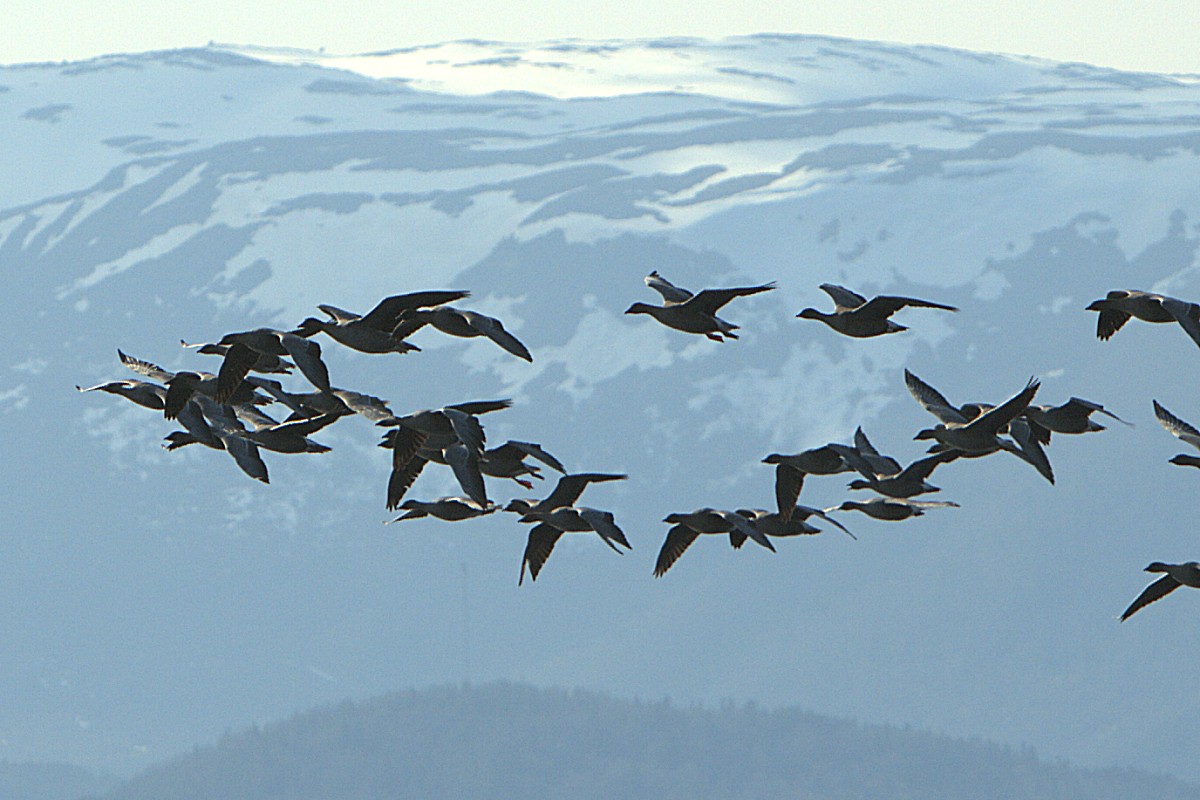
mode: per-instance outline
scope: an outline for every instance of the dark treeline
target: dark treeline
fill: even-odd
[[[696,800],[707,798],[787,798],[791,800],[976,800],[1024,798],[1043,800],[1127,800],[1131,797],[1196,798],[1198,786],[1128,770],[1085,770],[1038,760],[1036,753],[905,729],[863,725],[790,709],[771,711],[752,705],[723,704],[718,709],[680,708],[666,702],[629,701],[581,691],[544,690],[502,683],[484,686],[425,689],[311,711],[284,722],[233,733],[150,770],[103,796],[107,800],[372,800],[376,798],[642,798]]]

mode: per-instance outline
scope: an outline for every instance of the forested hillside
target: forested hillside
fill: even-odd
[[[1036,798],[1040,800],[1107,800],[1195,798],[1200,787],[1129,771],[1086,771],[1039,760],[1033,750],[1018,752],[989,743],[961,740],[908,729],[862,725],[795,710],[768,710],[752,705],[725,704],[716,709],[680,708],[667,701],[644,702],[624,700],[593,693],[552,690],[502,683],[478,687],[438,688],[394,694],[357,704],[350,702],[306,713],[282,723],[237,732],[149,771],[104,797],[108,800],[308,800],[365,800],[377,798],[642,798],[696,800],[707,798],[773,798],[839,800],[939,800]]]

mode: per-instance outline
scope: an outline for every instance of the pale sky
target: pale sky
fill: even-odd
[[[200,46],[210,42],[324,49],[333,54],[350,54],[469,38],[522,42],[571,37],[588,39],[637,38],[677,35],[710,38],[762,32],[820,34],[896,42],[937,44],[973,50],[1027,55],[1142,71],[1200,73],[1200,39],[1196,0],[1018,0],[952,3],[936,0],[842,0],[836,4],[794,0],[742,0],[737,3],[688,0],[645,0],[627,5],[606,0],[463,0],[451,3],[426,0],[360,0],[342,5],[325,0],[161,0],[155,3],[144,0],[5,0],[0,28],[0,64],[83,59],[102,54]]]

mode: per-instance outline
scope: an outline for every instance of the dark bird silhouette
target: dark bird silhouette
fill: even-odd
[[[1115,290],[1107,293],[1105,298],[1093,301],[1085,310],[1100,312],[1097,322],[1097,338],[1108,341],[1132,316],[1150,323],[1178,323],[1196,344],[1200,346],[1200,305],[1167,296],[1135,290]]]
[[[663,297],[663,305],[655,306],[636,301],[626,310],[625,314],[648,314],[665,326],[688,333],[702,334],[715,341],[738,338],[734,331],[740,327],[718,317],[716,312],[735,297],[747,296],[774,289],[774,282],[757,286],[716,289],[707,289],[695,294],[685,289],[673,285],[654,271],[643,280]]]
[[[1147,566],[1144,571],[1154,573],[1165,573],[1163,577],[1149,585],[1131,604],[1122,614],[1120,618],[1122,622],[1147,605],[1160,599],[1181,586],[1200,588],[1200,563],[1192,561],[1178,564],[1168,564],[1160,562],[1154,562]]]
[[[618,545],[633,549],[622,530],[616,524],[612,512],[586,507],[562,506],[552,509],[529,512],[522,517],[521,523],[537,523],[530,531],[523,556],[518,585],[522,585],[526,567],[528,566],[531,580],[535,580],[562,534],[568,532],[595,532],[615,552],[623,554]]]
[[[739,547],[748,538],[774,552],[775,548],[764,533],[758,529],[750,518],[735,512],[706,507],[685,513],[673,513],[664,518],[664,522],[672,524],[657,557],[654,572],[655,577],[663,576],[701,534],[729,534],[732,547]]]
[[[885,521],[899,521],[924,514],[926,509],[949,507],[959,507],[957,503],[950,501],[920,501],[879,497],[864,501],[847,500],[838,506],[824,510],[828,512],[837,510],[844,511],[859,511],[873,518]]]
[[[493,513],[500,509],[495,503],[484,507],[467,497],[441,497],[431,501],[423,501],[412,499],[404,501],[398,508],[407,512],[385,524],[389,524],[412,519],[431,517],[445,521],[461,521]]]
[[[802,318],[820,320],[837,332],[856,338],[866,338],[903,331],[908,329],[890,320],[889,316],[906,307],[930,308],[957,312],[956,307],[914,298],[894,296],[878,296],[870,300],[844,287],[832,284],[821,284],[820,288],[834,300],[835,308],[831,314],[807,307],[795,316]]]
[[[789,518],[802,490],[805,477],[810,474],[828,475],[851,471],[851,467],[845,461],[834,446],[825,445],[795,454],[789,455],[775,453],[763,458],[763,463],[776,465],[775,492],[778,512],[785,523]]]

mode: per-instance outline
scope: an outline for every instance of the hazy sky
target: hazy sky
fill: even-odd
[[[1135,70],[1200,73],[1200,50],[1195,25],[1195,4],[1186,0],[1019,0],[948,3],[938,0],[843,0],[835,5],[793,0],[743,0],[737,3],[688,0],[653,0],[627,6],[604,0],[530,0],[516,5],[509,0],[467,0],[452,5],[428,0],[360,0],[348,7],[321,0],[253,3],[240,0],[161,1],[129,0],[62,0],[50,6],[40,0],[6,0],[0,35],[0,63],[80,59],[102,54],[204,45],[207,41],[325,49],[334,53],[355,53],[466,38],[524,41],[566,37],[599,38],[681,35],[711,37],[762,32],[810,33],[910,43],[933,43],[974,50],[1024,54]]]

